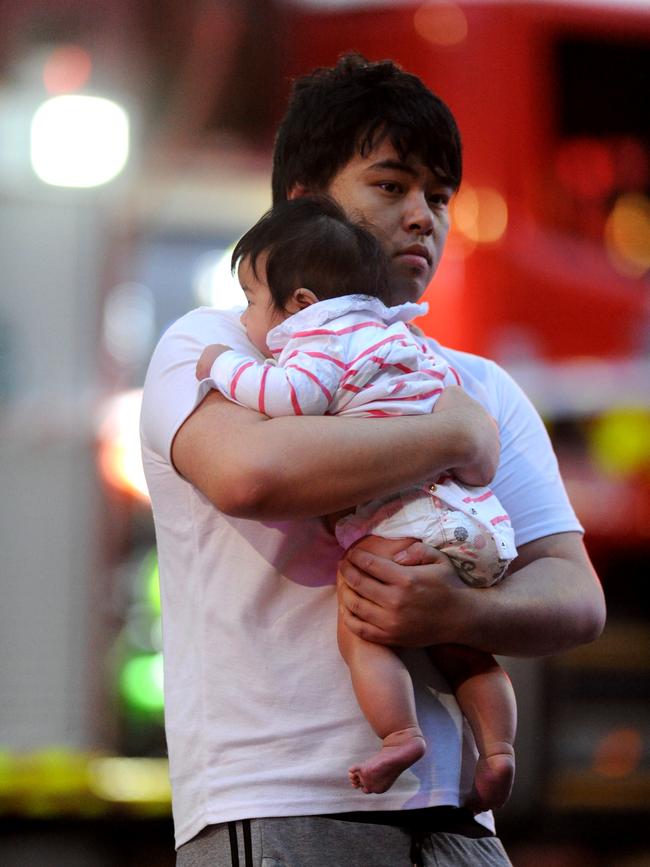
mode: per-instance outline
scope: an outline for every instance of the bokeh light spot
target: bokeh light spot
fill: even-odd
[[[170,789],[168,765],[165,760],[150,758],[116,757],[93,758],[88,764],[88,785],[94,794],[104,800],[117,802],[148,803],[156,802],[169,803],[171,793]]]
[[[642,277],[650,268],[650,200],[641,193],[629,193],[620,196],[607,220],[605,228],[605,245],[612,264],[621,272],[632,277]]]
[[[504,198],[497,190],[491,187],[474,187],[469,184],[463,184],[462,188],[452,201],[451,210],[453,221],[456,229],[470,241],[480,244],[494,243],[500,240],[506,231],[508,220],[508,209]]]
[[[45,183],[55,186],[85,188],[99,186],[115,178],[125,168],[129,153],[129,119],[123,108],[113,101],[104,98],[78,95],[61,95],[47,100],[35,112],[31,126],[31,161],[34,172]]]
[[[54,49],[46,61],[43,70],[43,81],[46,91],[53,95],[68,93],[79,89],[85,85],[90,77],[92,69],[92,60],[87,51],[76,45],[70,44],[60,46]]]
[[[148,287],[137,283],[125,283],[114,287],[108,294],[104,305],[102,329],[104,343],[108,351],[118,363],[126,365],[134,365],[145,361],[150,354],[155,334],[155,305],[153,293]]]
[[[622,727],[611,731],[606,734],[598,741],[594,753],[593,770],[601,776],[613,779],[627,777],[638,768],[643,754],[643,742],[640,732],[634,728]]]
[[[126,661],[120,673],[119,680],[120,692],[125,703],[134,710],[152,713],[157,713],[162,711],[164,705],[163,684],[163,662],[162,653],[136,655]]]
[[[231,272],[231,260],[234,244],[224,250],[215,250],[203,254],[196,262],[193,271],[192,280],[195,297],[198,303],[220,309],[228,309],[246,305],[246,299],[236,275]]]
[[[599,417],[590,427],[588,438],[589,448],[597,465],[606,472],[616,475],[629,475],[650,464],[650,411],[644,408],[621,408],[608,411]]]
[[[143,560],[141,566],[141,573],[143,577],[145,597],[152,611],[155,615],[159,615],[161,610],[161,606],[158,561],[156,547],[149,551]]]
[[[464,12],[456,3],[440,0],[440,2],[427,3],[418,8],[414,14],[413,24],[416,31],[423,39],[437,46],[450,46],[459,44],[466,39],[468,30],[467,19]]]
[[[142,462],[139,429],[139,422],[142,397],[142,389],[136,389],[121,393],[111,398],[104,407],[99,429],[99,464],[103,477],[113,488],[131,495],[144,502],[150,502]]]

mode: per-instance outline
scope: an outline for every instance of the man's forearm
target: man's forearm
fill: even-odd
[[[231,403],[211,392],[178,432],[172,452],[176,469],[223,511],[236,516],[257,519],[281,519],[291,517],[311,517],[343,509],[392,492],[455,467],[471,464],[474,452],[494,453],[483,463],[494,467],[483,471],[488,476],[496,466],[498,443],[489,423],[471,413],[482,412],[468,405],[455,406],[424,416],[383,419],[327,417],[298,417],[269,419]]]
[[[339,594],[347,627],[360,637],[383,644],[417,647],[441,643],[461,644],[492,653],[514,656],[536,656],[556,653],[598,637],[604,625],[605,607],[602,589],[577,532],[554,534],[521,546],[516,570],[499,584],[489,588],[477,589],[464,584],[443,554],[419,542],[408,549],[408,556],[396,564],[393,551],[386,552],[387,541],[370,536],[348,552],[340,568],[342,583]]]
[[[605,603],[600,583],[586,554],[578,534],[559,534],[531,544],[531,548],[524,551],[524,563],[498,585],[488,589],[484,598],[479,595],[480,608],[476,613],[473,646],[495,653],[512,656],[539,656],[561,652],[577,645],[594,641],[600,634],[605,624]],[[539,546],[541,550],[540,557],[532,558],[532,553]]]

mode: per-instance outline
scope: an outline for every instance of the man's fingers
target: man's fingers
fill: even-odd
[[[338,596],[340,604],[351,614],[361,620],[368,621],[379,627],[384,627],[390,615],[386,608],[379,603],[358,593],[347,584],[343,583],[339,588]]]
[[[371,576],[376,580],[386,585],[403,584],[407,577],[401,565],[383,557],[376,555],[358,546],[348,551],[345,559],[363,573]]]
[[[346,607],[342,605],[340,611],[340,616],[346,626],[352,633],[365,640],[379,644],[388,645],[391,643],[388,635],[384,630],[353,615]]]
[[[389,601],[388,585],[366,573],[347,558],[339,564],[339,594],[342,587],[348,587],[361,597],[371,600],[381,605],[386,605]]]
[[[401,566],[428,565],[443,562],[447,557],[439,550],[423,542],[417,541],[412,543],[394,556],[393,560]]]

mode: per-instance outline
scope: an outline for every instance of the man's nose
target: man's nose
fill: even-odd
[[[245,326],[246,315],[247,313],[247,307],[242,313],[240,316],[240,320],[241,324]]]
[[[429,235],[433,230],[433,217],[430,206],[424,193],[414,191],[411,195],[407,196],[405,200],[404,220],[405,226],[409,232],[415,232],[422,235]]]

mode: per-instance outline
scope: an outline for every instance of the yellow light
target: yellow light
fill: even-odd
[[[159,759],[110,757],[91,760],[88,764],[89,788],[92,793],[104,800],[115,802],[132,803],[168,803],[170,799],[170,788],[168,767],[166,761]]]
[[[478,244],[486,244],[498,242],[506,231],[508,220],[508,209],[504,198],[496,189],[489,187],[474,187],[469,184],[463,184],[461,189],[452,201],[451,209],[453,222],[457,230],[469,240]]]
[[[51,98],[41,105],[34,114],[31,126],[31,162],[36,175],[45,183],[56,186],[87,188],[102,185],[116,177],[126,167],[129,151],[129,120],[125,111],[116,103],[105,98],[77,95],[64,95]]]
[[[139,422],[142,394],[139,388],[118,395],[109,400],[104,410],[99,432],[99,464],[102,473],[107,482],[117,489],[132,495],[143,502],[150,502],[142,465],[139,431]]]
[[[625,275],[633,277],[642,277],[650,268],[650,200],[641,193],[629,193],[620,196],[607,220],[605,230],[605,245],[612,264]]]
[[[467,19],[462,9],[455,3],[444,0],[438,0],[438,2],[427,3],[418,8],[414,14],[413,23],[416,32],[427,41],[438,46],[450,46],[459,44],[466,39],[468,30]]]
[[[597,464],[607,472],[626,475],[636,472],[644,466],[650,465],[650,411],[644,408],[622,408],[607,412],[594,423],[590,431],[589,447]]]
[[[146,555],[142,562],[139,570],[144,586],[144,596],[151,610],[154,614],[159,615],[161,611],[160,582],[159,571],[156,547],[153,547]]]

